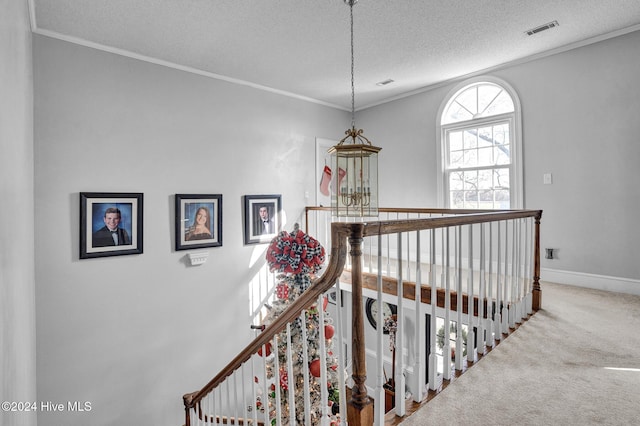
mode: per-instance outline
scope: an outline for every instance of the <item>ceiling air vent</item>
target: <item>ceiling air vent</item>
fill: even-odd
[[[555,20],[553,21],[545,24],[532,29],[526,31],[526,34],[530,36],[549,29],[559,26],[559,23]]]

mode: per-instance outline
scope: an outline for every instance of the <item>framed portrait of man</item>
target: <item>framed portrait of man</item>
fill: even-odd
[[[175,213],[176,217],[175,226],[175,250],[183,250],[222,246],[222,194],[175,194]]]
[[[80,236],[79,240],[80,246],[79,254],[80,259],[133,254],[141,254],[143,250],[143,193],[122,193],[80,192]]]
[[[251,244],[268,243],[275,237],[280,230],[281,226],[281,195],[246,195],[244,198],[244,228],[245,244]]]

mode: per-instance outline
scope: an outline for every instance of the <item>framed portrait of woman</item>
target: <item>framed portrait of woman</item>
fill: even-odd
[[[222,194],[175,194],[175,250],[183,250],[222,246]]]

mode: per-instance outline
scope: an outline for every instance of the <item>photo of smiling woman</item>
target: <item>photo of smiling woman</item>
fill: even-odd
[[[199,248],[222,246],[222,194],[176,194],[175,199],[176,222],[175,235],[176,250],[183,250]]]
[[[202,206],[197,209],[191,226],[185,231],[185,241],[190,241],[210,239],[214,237],[211,232],[210,213],[210,209],[206,207]]]

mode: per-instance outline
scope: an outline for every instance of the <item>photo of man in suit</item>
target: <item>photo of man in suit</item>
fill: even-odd
[[[254,215],[255,218],[254,223],[254,235],[261,235],[276,234],[276,225],[275,220],[272,216],[268,205],[264,205],[260,204],[257,210],[258,215]]]
[[[104,226],[92,234],[92,247],[101,247],[127,245],[131,245],[131,240],[129,235],[125,229],[118,227],[122,219],[121,211],[115,207],[109,207],[105,210],[103,219],[105,226]]]

